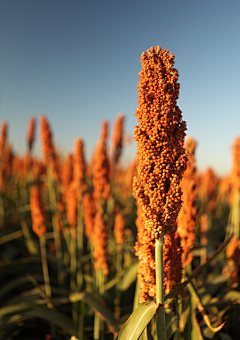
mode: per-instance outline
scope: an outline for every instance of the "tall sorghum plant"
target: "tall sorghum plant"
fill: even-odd
[[[157,330],[159,339],[166,339],[163,288],[163,249],[164,237],[175,228],[176,219],[182,204],[180,182],[187,165],[187,152],[184,147],[186,124],[182,119],[181,111],[177,105],[177,101],[179,94],[178,72],[174,67],[174,55],[158,46],[156,48],[152,47],[141,55],[142,68],[140,74],[140,81],[138,85],[138,107],[135,114],[138,120],[139,125],[135,127],[135,138],[138,147],[137,154],[139,161],[137,169],[137,175],[134,179],[133,186],[134,196],[142,209],[144,228],[141,238],[137,244],[137,254],[141,263],[138,274],[140,289],[140,301],[145,301],[150,298],[155,298],[158,306],[157,313]]]

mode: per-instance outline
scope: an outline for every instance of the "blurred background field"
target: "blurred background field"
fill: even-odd
[[[138,260],[134,249],[141,226],[141,217],[132,194],[132,182],[137,162],[135,158],[128,164],[124,164],[121,159],[123,148],[128,148],[129,138],[124,132],[124,115],[120,113],[116,118],[112,131],[108,131],[108,122],[103,120],[93,158],[86,163],[84,153],[84,140],[76,138],[73,150],[70,154],[62,154],[55,147],[53,130],[46,116],[42,116],[39,123],[31,116],[26,133],[26,152],[22,158],[12,152],[11,141],[7,138],[9,127],[4,121],[1,126],[1,171],[0,286],[0,329],[1,339],[68,339],[72,336],[82,339],[113,339],[138,304],[139,294],[137,283]],[[182,295],[181,333],[184,339],[238,339],[240,302],[239,280],[239,196],[235,196],[238,170],[239,137],[233,142],[233,165],[231,173],[224,177],[218,177],[211,168],[202,173],[195,169],[196,200],[196,218],[193,232],[195,241],[190,247],[185,269],[186,279],[196,269],[205,263],[234,231],[235,235],[234,241],[204,266],[193,278],[194,286],[200,297],[199,302],[194,292],[185,288]],[[169,305],[170,295],[165,295],[168,339],[175,339],[178,321],[174,299]],[[31,155],[36,128],[40,128],[42,157],[37,159]],[[200,300],[214,328],[227,321],[221,330],[215,334],[206,324],[198,308]],[[105,147],[108,139],[111,148]],[[152,337],[157,336],[152,328]]]

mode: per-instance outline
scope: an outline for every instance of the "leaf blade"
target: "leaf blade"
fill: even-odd
[[[156,311],[158,306],[157,305],[154,301],[148,301],[139,305],[137,308],[131,315],[118,334],[116,340],[137,340],[153,317]]]

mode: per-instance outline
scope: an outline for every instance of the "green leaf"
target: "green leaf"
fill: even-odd
[[[191,313],[191,297],[189,297],[185,304],[183,312],[181,314],[180,318],[182,325],[183,330],[184,330],[186,326],[188,321],[189,321],[189,316]]]
[[[240,292],[238,291],[233,291],[234,290],[227,292],[227,294],[223,297],[227,299],[239,300],[240,303]]]
[[[15,314],[23,311],[29,309],[33,308],[33,304],[27,303],[20,303],[20,304],[8,306],[6,306],[0,309],[0,317],[4,317],[6,315],[11,314]]]
[[[139,265],[139,262],[136,262],[130,266],[126,271],[126,272],[123,277],[121,281],[121,288],[120,286],[121,291],[124,291],[128,289],[131,284],[135,281],[137,277],[137,273]]]
[[[29,279],[25,276],[17,278],[13,279],[15,280],[8,281],[5,285],[1,286],[0,293],[0,298],[1,298],[8,294],[7,293],[23,284],[25,284],[29,282]],[[36,274],[38,275],[33,275],[34,278],[38,280],[43,280],[43,278],[41,274]]]
[[[0,268],[5,268],[3,267],[12,268],[16,269],[15,268],[20,266],[20,265],[32,263],[40,263],[41,261],[40,257],[25,257],[18,259],[14,259],[3,261],[0,262]]]
[[[28,311],[21,313],[21,316],[31,318],[39,318],[45,320],[50,323],[62,329],[71,335],[79,336],[78,335],[78,331],[73,327],[72,320],[63,314],[60,313],[52,309],[51,310],[43,308],[41,309],[37,309],[36,307],[36,309]]]
[[[184,312],[182,316],[183,317],[182,322],[183,320],[183,327],[184,331],[183,332],[184,336],[184,340],[191,340],[192,326],[192,305],[191,296],[190,296],[186,304]]]
[[[116,339],[117,340],[137,340],[153,317],[157,309],[157,304],[153,301],[148,301],[139,305],[137,308],[131,315],[120,331]]]
[[[39,253],[39,248],[38,250],[37,242],[35,242],[30,232],[27,224],[25,220],[22,220],[20,223],[22,228],[23,234],[25,238],[26,246],[30,254],[34,255],[38,253]]]
[[[83,301],[87,304],[93,309],[95,313],[99,315],[99,316],[107,325],[107,326],[111,332],[116,336],[119,331],[119,329],[116,321],[111,313],[104,304],[100,297],[91,292],[92,293],[86,292],[77,292],[75,293],[74,293],[69,296],[69,300],[72,302],[81,301]]]
[[[191,319],[192,324],[191,339],[198,340],[203,340],[203,336],[202,336],[201,332],[196,316],[195,311],[193,311]]]
[[[233,340],[231,336],[225,333],[219,332],[218,335],[220,336],[220,340]]]

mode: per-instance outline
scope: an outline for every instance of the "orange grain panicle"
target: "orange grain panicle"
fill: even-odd
[[[126,171],[125,176],[124,185],[125,183],[123,190],[123,195],[125,199],[131,194],[132,194],[133,179],[136,174],[137,160],[135,159],[133,160],[132,160]]]
[[[114,167],[118,162],[122,152],[123,141],[124,125],[125,116],[123,113],[119,113],[117,117],[116,118],[113,129],[112,143],[113,147],[112,154],[112,163]]]
[[[35,233],[39,237],[46,233],[46,224],[44,207],[42,195],[40,189],[41,188],[37,185],[36,185],[31,188],[30,201],[31,210],[32,222],[32,228]]]
[[[181,194],[180,181],[187,164],[187,152],[184,147],[184,142],[186,126],[186,122],[183,121],[181,111],[176,103],[179,95],[178,71],[173,68],[174,60],[173,54],[157,46],[156,48],[149,48],[148,53],[144,52],[141,57],[142,69],[139,75],[140,79],[138,87],[138,98],[139,106],[136,110],[139,126],[135,126],[135,139],[138,147],[137,154],[139,161],[137,169],[137,175],[134,179],[133,187],[134,195],[138,202],[143,207],[144,221],[145,227],[151,231],[152,237],[157,238],[160,232],[164,234],[168,233],[176,219],[182,203]]]
[[[100,140],[101,140],[106,143],[108,138],[109,123],[108,120],[103,120],[101,128],[100,136]]]
[[[181,182],[181,186],[183,194],[182,197],[183,203],[177,219],[177,230],[179,235],[181,239],[182,255],[182,260],[183,266],[189,264],[192,260],[192,256],[190,253],[194,245],[195,239],[195,232],[194,232],[196,221],[197,211],[196,200],[197,198],[195,172],[196,171],[195,158],[195,150],[197,143],[189,136],[186,141],[185,146],[189,153],[189,159],[187,164],[187,168],[184,174]]]
[[[124,233],[125,227],[125,219],[122,214],[121,212],[118,212],[115,217],[114,230],[114,234],[117,247],[118,250],[120,250],[122,249],[122,245],[125,243]]]
[[[73,156],[73,184],[75,191],[76,189],[77,198],[80,199],[87,188],[86,177],[86,165],[84,153],[84,144],[82,139],[78,138],[75,142],[75,146]]]
[[[99,207],[95,216],[94,223],[94,227],[93,231],[94,233],[94,237],[92,237],[92,241],[94,249],[93,255],[95,260],[94,262],[94,266],[97,271],[101,269],[103,270],[104,275],[108,275],[107,251],[107,246],[108,238],[106,226],[103,216],[103,211],[100,206]]]
[[[200,185],[198,189],[198,193],[200,198],[205,202],[207,202],[207,206],[206,209],[209,213],[213,212],[216,206],[216,194],[218,185],[218,181],[219,181],[217,176],[214,172],[212,168],[207,168],[204,174],[201,176]]]
[[[8,192],[8,187],[7,189],[6,181],[8,177],[10,178],[12,171],[12,163],[13,159],[12,148],[10,144],[6,142],[5,145],[4,149],[3,160],[1,166],[1,176],[0,180],[1,180],[0,186],[1,188],[4,192]]]
[[[137,202],[141,206],[143,219],[144,229],[141,234],[136,245],[136,253],[140,261],[138,276],[140,288],[140,301],[145,301],[150,297],[155,297],[155,240],[160,234],[167,235],[171,230],[174,235],[176,231],[176,220],[182,204],[180,182],[187,165],[188,153],[184,146],[186,123],[182,118],[181,111],[177,105],[177,101],[179,94],[178,71],[173,68],[174,60],[174,55],[158,46],[143,53],[141,57],[142,68],[139,74],[140,78],[138,85],[138,107],[135,114],[138,120],[139,126],[135,126],[135,139],[138,147],[137,152],[138,160],[137,173],[133,181],[133,192]],[[166,255],[164,261],[170,261],[174,252],[172,247],[171,251]],[[165,252],[170,245],[166,238]],[[170,286],[174,284],[170,282]]]
[[[86,192],[83,196],[83,215],[85,227],[85,233],[86,237],[90,237],[91,236],[93,232],[94,220],[96,213],[95,201],[94,200],[91,193],[90,192]]]
[[[76,194],[76,190],[74,188],[72,184],[71,184],[68,189],[67,193],[66,194],[66,207],[67,223],[68,223],[70,227],[76,227],[77,225],[77,209],[78,203]]]
[[[56,215],[57,223],[57,228],[59,232],[61,232],[63,228],[62,223],[62,218],[65,211],[65,208],[63,196],[61,196],[59,202],[57,202],[57,211]]]
[[[29,151],[32,150],[32,149],[35,133],[36,117],[35,116],[31,116],[29,121],[28,128],[27,137],[28,149]]]
[[[109,171],[110,173],[110,167],[109,160],[107,154],[106,142],[100,140],[97,146],[94,154],[93,165],[93,177],[94,195],[94,199],[97,201],[103,200],[106,202],[110,195],[110,176]]]
[[[7,139],[7,130],[8,126],[7,122],[3,122],[1,126],[1,130],[0,143],[0,156],[4,155],[3,154],[4,147]]]
[[[56,154],[54,145],[52,137],[52,133],[48,122],[46,116],[42,115],[40,119],[40,128],[41,136],[42,148],[43,160],[44,164],[50,166],[52,170],[54,179],[57,181],[61,180],[60,179],[60,170],[61,162],[58,155]]]
[[[208,217],[207,213],[203,213],[200,218],[200,228],[201,234],[200,238],[202,246],[203,245],[207,245],[208,243],[207,237],[209,228]]]
[[[52,133],[48,122],[46,116],[41,116],[40,119],[41,138],[42,146],[42,153],[44,162],[48,163],[48,158],[52,158],[54,154],[54,147],[52,139]]]
[[[182,258],[183,258],[182,253],[181,239],[177,231],[177,227],[175,224],[175,227],[171,229],[169,233],[164,237],[163,259],[164,271],[164,286],[165,294],[167,294],[178,287],[181,282],[183,265]]]
[[[220,179],[219,182],[217,197],[217,202],[229,202],[231,206],[231,197],[232,191],[234,184],[232,181],[232,177],[231,174],[226,176],[225,176]]]
[[[234,203],[236,194],[240,191],[240,136],[236,136],[234,140],[232,146],[232,154],[233,162],[231,174],[232,187],[232,191],[230,199],[232,204]]]
[[[73,162],[71,154],[67,154],[62,165],[62,170],[61,175],[62,187],[63,199],[66,203],[67,199],[67,194],[68,190],[73,178]]]

